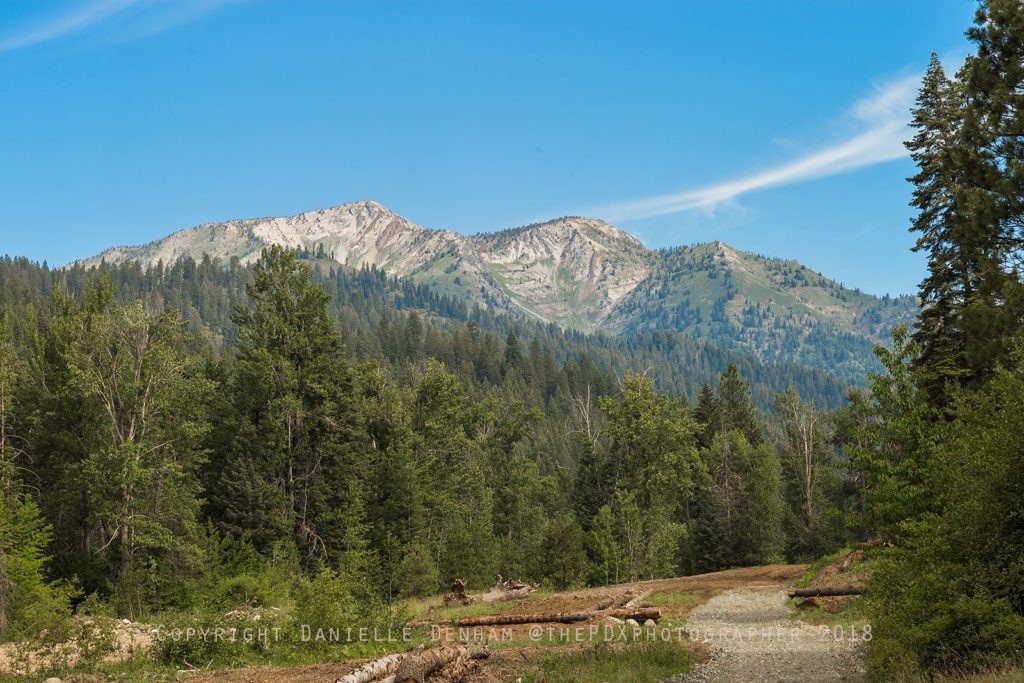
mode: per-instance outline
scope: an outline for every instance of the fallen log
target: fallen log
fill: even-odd
[[[467,617],[456,620],[455,624],[460,627],[491,626],[540,623],[574,623],[588,620],[596,616],[612,616],[623,619],[634,619],[641,623],[648,619],[659,620],[661,616],[660,610],[656,608],[638,609],[621,608],[603,611],[589,611],[562,613],[534,613],[486,615]]]
[[[846,586],[828,587],[817,587],[800,589],[796,589],[789,591],[789,597],[796,598],[829,597],[855,595],[861,595],[867,592],[867,587],[851,585]]]
[[[526,598],[532,592],[536,590],[533,586],[522,586],[514,589],[500,589],[496,588],[480,596],[480,601],[486,603],[508,601]]]
[[[621,606],[624,608],[630,608],[643,607],[642,601],[646,599],[653,591],[651,590],[646,590],[633,596]]]
[[[659,608],[653,607],[644,607],[642,608],[625,608],[613,609],[602,612],[602,616],[611,616],[625,620],[629,619],[633,619],[642,624],[644,622],[649,619],[659,621],[661,617],[661,612]]]
[[[486,650],[469,650],[466,646],[450,647],[443,646],[403,658],[394,675],[394,682],[399,683],[424,683],[433,672],[460,658],[475,659],[485,658],[489,655]]]
[[[592,609],[592,611],[598,612],[599,611],[605,610],[611,607],[615,604],[615,599],[609,596],[596,603]]]
[[[397,653],[382,657],[367,663],[350,673],[340,678],[336,679],[335,683],[369,683],[389,674],[394,672],[399,666],[401,661],[406,658],[406,653]]]

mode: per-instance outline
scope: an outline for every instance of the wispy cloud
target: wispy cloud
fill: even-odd
[[[903,143],[909,136],[909,111],[920,81],[918,74],[877,86],[869,96],[857,102],[846,115],[856,124],[856,133],[834,144],[775,167],[733,180],[658,196],[592,208],[589,213],[613,221],[620,221],[655,217],[699,209],[707,210],[751,192],[771,187],[802,182],[839,174],[859,168],[900,158],[908,155]]]
[[[93,0],[87,3],[34,26],[30,26],[13,35],[0,36],[0,53],[26,48],[55,40],[94,28],[121,16],[132,14],[132,24],[127,35],[138,37],[149,35],[207,14],[235,0]]]

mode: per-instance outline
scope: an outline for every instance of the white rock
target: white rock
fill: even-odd
[[[648,619],[644,622],[643,626],[646,628],[656,627],[657,623],[652,619]]]

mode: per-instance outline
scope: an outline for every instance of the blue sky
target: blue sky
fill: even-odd
[[[970,51],[963,34],[976,7],[970,0],[668,2],[576,0],[78,0],[0,0],[0,251],[61,264],[117,244],[139,244],[201,222],[290,213],[371,198],[423,225],[472,232],[510,227],[566,214],[602,216],[656,248],[716,239],[763,254],[796,258],[818,271],[874,293],[911,293],[923,274],[923,258],[910,252],[908,175],[914,170],[899,144],[917,79],[933,50],[953,63]]]

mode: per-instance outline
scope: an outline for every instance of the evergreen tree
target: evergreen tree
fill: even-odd
[[[505,345],[504,364],[505,373],[521,371],[523,366],[523,358],[519,346],[518,340],[513,329],[510,328],[506,337]]]
[[[719,408],[719,403],[714,391],[709,384],[704,383],[699,394],[697,406],[693,409],[693,417],[700,427],[698,434],[698,442],[702,448],[709,448],[720,423]]]
[[[234,419],[223,423],[215,440],[227,453],[215,505],[223,511],[223,525],[229,533],[250,535],[258,548],[265,551],[277,542],[289,539],[312,560],[338,561],[331,551],[336,541],[325,537],[328,512],[353,503],[347,497],[351,477],[365,480],[365,438],[357,438],[359,418],[354,372],[341,356],[341,340],[327,312],[328,294],[309,281],[309,268],[297,261],[295,255],[276,246],[264,251],[254,270],[254,282],[249,288],[251,307],[237,311],[238,333],[236,371],[231,387]]]
[[[743,433],[750,445],[757,446],[762,442],[763,436],[750,392],[749,383],[742,379],[735,364],[730,363],[721,378],[719,385],[719,395],[717,403],[718,423],[716,433],[734,430],[738,430]]]
[[[967,365],[968,330],[964,318],[966,306],[975,297],[982,256],[966,238],[966,207],[961,206],[965,191],[962,169],[958,168],[963,120],[963,99],[959,85],[948,79],[937,56],[933,52],[913,113],[914,138],[906,144],[918,168],[918,173],[908,180],[916,184],[912,203],[919,211],[911,229],[919,234],[914,250],[927,252],[929,274],[920,285],[921,312],[914,338],[921,350],[918,362],[928,369],[927,384],[932,401],[938,404],[946,402],[948,391],[972,374]]]

